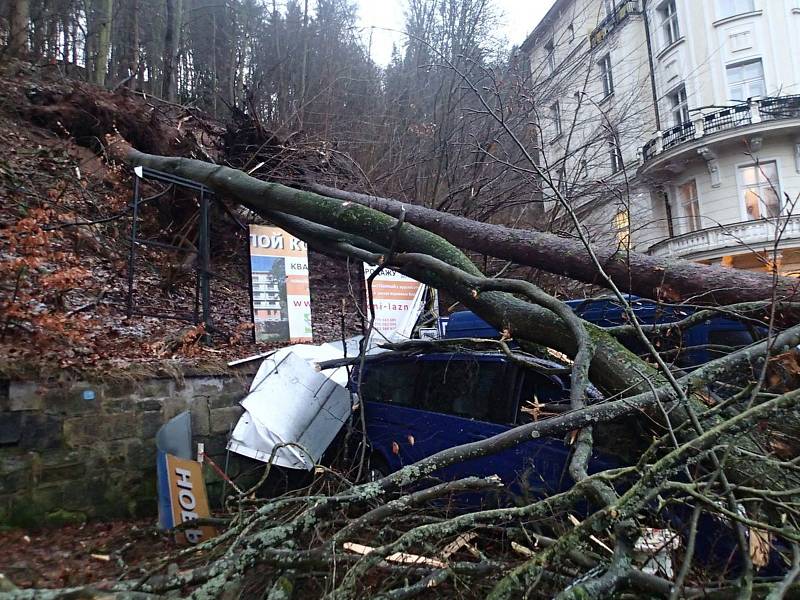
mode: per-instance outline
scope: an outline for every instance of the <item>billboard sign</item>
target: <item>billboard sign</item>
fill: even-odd
[[[290,340],[294,342],[307,342],[312,340],[310,295],[309,286],[307,248],[306,243],[279,228],[257,225],[250,225],[250,253],[253,293],[253,310],[256,341],[275,341]]]
[[[390,341],[399,341],[410,338],[415,324],[423,308],[425,286],[417,281],[391,269],[384,268],[373,281],[372,286],[374,309],[375,307],[374,338],[376,343],[381,343],[383,338]],[[374,272],[377,267],[364,264],[365,280]]]
[[[185,459],[161,451],[158,453],[159,493],[168,499],[161,516],[162,526],[168,530],[186,522],[210,517],[210,513],[201,464],[190,459]],[[215,528],[204,525],[187,528],[176,533],[176,541],[193,545],[214,537],[216,533]]]

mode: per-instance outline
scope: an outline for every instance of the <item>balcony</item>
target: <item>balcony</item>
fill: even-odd
[[[697,259],[712,258],[725,254],[731,250],[760,250],[773,247],[776,237],[780,236],[779,248],[800,242],[800,216],[792,216],[770,219],[754,220],[712,227],[684,234],[658,242],[649,248],[648,254],[655,256],[670,256]]]
[[[641,148],[641,158],[643,164],[659,155],[688,142],[697,141],[709,136],[742,127],[786,119],[800,119],[800,95],[769,97],[749,101],[699,116],[691,121],[680,124],[672,128],[660,132]]]
[[[617,4],[613,13],[609,14],[589,35],[591,49],[598,45],[631,14],[641,14],[639,7],[639,2],[636,0],[626,0]]]

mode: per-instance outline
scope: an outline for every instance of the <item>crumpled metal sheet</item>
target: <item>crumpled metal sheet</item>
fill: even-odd
[[[263,361],[255,377],[249,394],[241,403],[245,411],[233,431],[228,446],[231,451],[262,461],[289,468],[311,470],[331,443],[350,415],[351,409],[351,393],[346,389],[347,371],[343,368],[323,373],[316,370],[314,362],[343,357],[342,344],[296,345],[279,350]],[[348,356],[355,356],[359,352],[357,339],[348,342]]]

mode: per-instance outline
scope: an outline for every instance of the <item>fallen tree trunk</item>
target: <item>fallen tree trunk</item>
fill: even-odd
[[[323,240],[323,245],[341,242],[370,253],[386,253],[387,248],[394,247],[398,253],[427,253],[471,277],[483,277],[480,271],[461,251],[433,232],[407,223],[395,232],[396,219],[377,210],[355,203],[256,179],[234,169],[190,159],[149,155],[135,149],[119,137],[110,140],[108,155],[133,165],[147,166],[204,183],[219,193],[229,194],[245,205],[309,241],[309,236]],[[520,299],[509,293],[488,291],[477,294],[473,283],[410,261],[401,270],[431,286],[448,291],[499,329],[509,329],[512,336],[553,348],[573,357],[577,349],[575,337],[558,316],[546,308]],[[660,386],[665,382],[651,366],[626,349],[611,335],[599,328],[586,324],[597,350],[591,364],[591,380],[606,393],[631,395],[652,390],[653,382]],[[735,278],[742,272],[731,269],[720,269],[722,274]],[[654,277],[643,268],[635,276]],[[735,280],[722,282],[725,288],[734,288]],[[685,263],[702,271],[710,267]],[[765,284],[759,274],[745,273],[756,277],[761,285]],[[770,293],[766,288],[761,295]]]
[[[513,336],[556,349],[574,357],[579,346],[575,335],[557,315],[538,304],[521,300],[510,293],[495,291],[480,291],[475,286],[483,274],[463,253],[434,233],[409,224],[398,228],[396,218],[358,204],[255,179],[240,171],[191,159],[148,155],[137,151],[123,140],[114,139],[108,153],[131,164],[151,167],[204,183],[219,193],[226,193],[321,249],[327,246],[349,246],[351,255],[360,259],[364,252],[376,253],[379,248],[395,248],[399,258],[406,257],[399,270],[427,284],[447,291],[499,329],[508,329]],[[668,385],[668,376],[636,356],[601,328],[585,323],[585,328],[596,349],[590,364],[589,379],[606,394],[628,396],[652,391],[654,387]],[[702,398],[684,389],[689,408],[699,413],[706,409]],[[422,264],[413,258],[413,253],[426,253],[437,260]],[[796,341],[794,337],[772,351],[777,352],[791,347]],[[672,415],[679,424],[687,421],[687,416],[676,410]],[[740,475],[749,479],[752,475],[743,469]]]
[[[407,221],[439,235],[458,247],[540,269],[586,283],[605,287],[605,283],[581,242],[541,231],[516,229],[500,225],[480,222],[417,205],[404,203],[396,200],[345,191],[318,184],[311,184],[307,187],[316,193],[356,203],[396,217],[405,211]],[[595,252],[604,270],[621,290],[644,297],[671,302],[690,301],[695,304],[713,305],[769,299],[775,290],[776,299],[795,299],[800,291],[798,280],[786,277],[774,278],[769,274],[705,265],[685,260],[661,258],[635,252],[628,253],[613,247],[596,247]]]

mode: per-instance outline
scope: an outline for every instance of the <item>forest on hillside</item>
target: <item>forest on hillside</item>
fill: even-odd
[[[205,111],[222,120],[254,114],[280,143],[327,142],[331,151],[358,166],[362,187],[397,197],[422,200],[429,206],[487,219],[502,209],[513,221],[536,211],[536,184],[521,171],[509,169],[505,162],[519,160],[518,153],[504,147],[502,128],[486,116],[473,87],[503,99],[506,116],[523,135],[534,136],[527,117],[533,101],[526,92],[532,76],[517,68],[504,41],[496,36],[497,10],[489,0],[413,0],[407,5],[404,42],[395,48],[389,65],[378,65],[370,58],[368,34],[359,27],[356,4],[348,0],[289,0],[286,4],[254,0],[215,3],[203,0],[2,0],[0,14],[0,35],[9,40],[4,55],[22,54],[41,64],[50,64],[69,77],[81,77],[111,89],[126,88]]]

